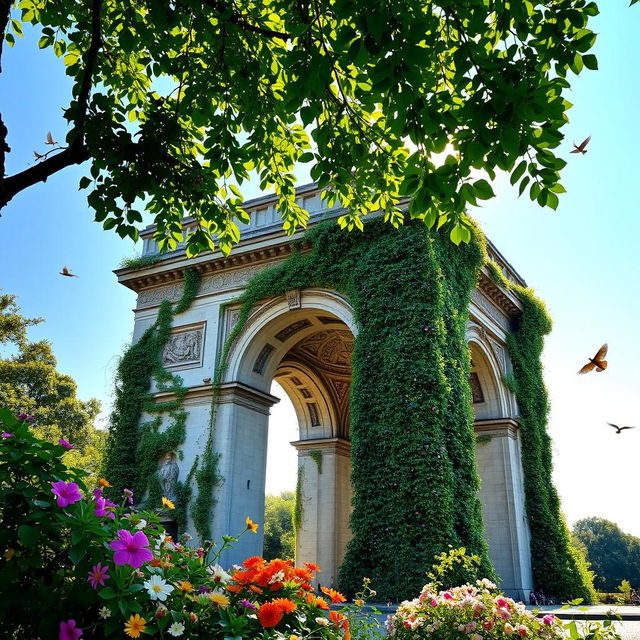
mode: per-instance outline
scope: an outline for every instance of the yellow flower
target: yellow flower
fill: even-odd
[[[251,518],[247,517],[246,520],[247,530],[251,530],[253,533],[257,533],[258,528],[259,524],[254,523],[251,519]]]
[[[221,608],[226,608],[229,604],[229,598],[220,591],[213,591],[208,594],[209,600],[213,603],[217,605]]]
[[[175,509],[175,506],[173,502],[164,496],[162,496],[162,505],[168,508],[169,509]]]
[[[126,622],[124,630],[126,634],[132,638],[136,638],[140,637],[141,633],[145,631],[146,620],[143,618],[141,618],[139,614],[135,614],[130,617],[128,622]]]
[[[103,487],[107,488],[113,486],[104,478],[99,478],[97,483]]]
[[[300,637],[296,635],[290,635],[288,640],[300,640]]]
[[[191,583],[187,581],[179,581],[175,583],[178,588],[182,591],[186,593],[193,591],[193,587]]]
[[[360,607],[364,606],[365,603],[363,599],[358,599],[354,600],[354,602],[355,605]]]

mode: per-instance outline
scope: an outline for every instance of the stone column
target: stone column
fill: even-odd
[[[296,533],[296,564],[301,565],[305,562],[311,562],[320,566],[322,571],[317,575],[317,581],[325,586],[335,586],[337,582],[338,570],[343,559],[347,543],[350,538],[349,519],[351,510],[350,457],[350,442],[340,438],[328,438],[291,442],[298,452],[299,486],[298,493],[302,508],[301,524]]]
[[[477,436],[476,457],[481,486],[479,494],[483,507],[483,516],[490,556],[501,581],[500,586],[507,595],[526,602],[533,587],[530,553],[530,537],[524,501],[523,475],[520,454],[519,429],[515,421],[508,418],[475,420],[474,426]]]
[[[263,554],[263,529],[269,408],[278,402],[278,398],[239,382],[221,384],[216,420],[215,447],[220,455],[218,469],[223,481],[215,492],[218,500],[214,511],[213,540],[218,543],[223,535],[235,535],[245,527],[245,519],[249,517],[261,525],[257,534],[247,533],[228,551],[224,553],[220,563],[226,567],[241,563],[246,557]]]

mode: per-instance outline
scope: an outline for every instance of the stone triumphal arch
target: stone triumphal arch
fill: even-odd
[[[247,515],[260,522],[264,511],[267,435],[270,411],[277,399],[270,392],[272,381],[277,380],[291,399],[299,422],[299,438],[292,444],[298,452],[298,496],[302,506],[296,539],[296,554],[300,559],[322,565],[322,584],[334,584],[349,538],[349,516],[351,507],[349,390],[351,382],[351,356],[358,329],[350,302],[336,291],[314,287],[290,290],[284,295],[260,301],[230,348],[215,400],[215,446],[222,478],[212,516],[214,538],[241,529]],[[181,481],[185,480],[196,456],[202,452],[211,413],[216,362],[238,319],[241,307],[235,302],[252,276],[285,259],[292,252],[292,241],[301,239],[301,233],[291,238],[282,232],[273,197],[263,197],[248,203],[252,220],[242,231],[242,241],[227,258],[215,251],[187,261],[181,247],[140,268],[123,268],[116,272],[120,282],[136,292],[134,342],[153,324],[162,300],[179,300],[186,269],[198,268],[202,278],[198,293],[189,310],[176,317],[162,358],[165,369],[179,374],[187,390],[183,406],[188,413],[186,438],[177,459]],[[472,362],[470,382],[477,438],[476,460],[481,482],[480,497],[490,556],[507,592],[524,598],[532,587],[529,534],[525,511],[516,400],[503,381],[512,368],[505,344],[510,327],[521,311],[521,302],[510,290],[497,284],[483,271],[470,300],[467,336]],[[324,210],[315,185],[299,189],[299,203],[311,212],[311,224],[340,214],[337,210]],[[223,559],[226,565],[261,552],[262,533],[244,537]],[[509,280],[525,283],[491,243],[487,250]],[[143,233],[144,257],[158,254],[151,227]],[[156,392],[159,401],[167,394]]]

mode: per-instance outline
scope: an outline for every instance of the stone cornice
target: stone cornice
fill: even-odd
[[[506,437],[517,438],[517,435],[519,428],[517,421],[511,418],[497,418],[491,419],[474,420],[474,430],[477,435],[483,435],[495,437]]]
[[[341,438],[325,438],[321,439],[314,439],[293,441],[290,444],[296,448],[300,452],[311,451],[313,450],[334,449],[338,455],[350,455],[351,446],[350,442]]]

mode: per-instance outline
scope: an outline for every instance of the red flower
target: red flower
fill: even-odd
[[[263,558],[259,556],[253,556],[244,560],[242,564],[245,568],[250,569],[255,569],[260,568],[264,566],[265,562]]]
[[[270,627],[275,627],[281,620],[283,616],[283,611],[280,606],[274,603],[263,603],[260,607],[257,613],[258,618],[263,627],[267,628]]]
[[[317,565],[313,563],[305,562],[305,567],[310,571],[314,572],[321,571],[320,567]]]

